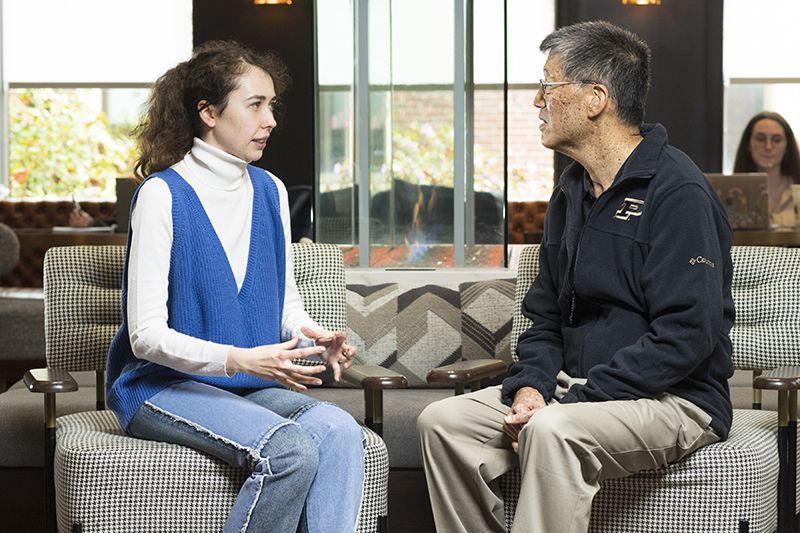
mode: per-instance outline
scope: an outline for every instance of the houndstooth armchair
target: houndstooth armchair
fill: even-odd
[[[54,420],[55,392],[75,388],[66,372],[88,370],[104,371],[109,344],[121,322],[120,298],[125,248],[120,246],[78,246],[49,249],[45,260],[45,329],[48,371],[25,376],[30,389],[46,393],[46,404],[52,404],[51,414],[47,414],[50,455],[46,464],[53,465],[58,528],[62,532],[215,532],[221,530],[247,473],[198,451],[177,445],[136,439],[126,436],[111,411],[99,410],[64,416]],[[294,270],[299,291],[309,314],[322,326],[331,329],[345,329],[345,283],[341,251],[333,245],[311,244],[293,244]],[[366,442],[364,494],[357,532],[385,531],[387,511],[388,455],[382,439],[365,427]],[[102,390],[102,380],[98,378],[98,388]]]
[[[728,439],[699,449],[683,460],[658,470],[641,472],[628,477],[601,482],[601,489],[594,499],[589,529],[590,533],[737,532],[774,532],[777,524],[794,519],[796,478],[792,465],[795,451],[778,454],[779,412],[735,409],[732,428]],[[735,324],[730,334],[733,345],[733,362],[737,369],[757,371],[798,364],[800,360],[800,249],[756,247],[733,247],[732,254],[734,269],[732,291],[737,313]],[[512,343],[531,324],[521,313],[521,301],[538,273],[538,245],[523,250],[519,261]],[[499,480],[504,497],[507,529],[512,526],[519,493],[520,472],[517,467]],[[779,465],[787,461],[785,487],[782,493],[787,508],[780,522],[778,516],[778,489]],[[790,396],[795,405],[788,423],[792,427],[797,418],[796,393]]]

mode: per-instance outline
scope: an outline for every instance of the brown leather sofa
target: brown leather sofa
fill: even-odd
[[[69,214],[73,208],[73,203],[69,200],[0,200],[0,221],[18,232],[22,236],[19,261],[15,269],[0,278],[0,287],[41,287],[43,260],[47,247],[29,246],[25,244],[24,232],[37,229],[44,229],[69,225]],[[99,220],[110,220],[115,214],[116,202],[87,202],[81,202],[81,209]]]
[[[509,244],[539,244],[537,237],[543,232],[545,216],[549,202],[545,201],[527,201],[523,202],[508,202],[508,222]],[[525,234],[529,234],[529,239],[534,239],[530,242],[526,243]]]

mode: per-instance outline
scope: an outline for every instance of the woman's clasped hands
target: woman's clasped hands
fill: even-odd
[[[295,364],[294,359],[310,357],[316,355],[332,367],[335,381],[339,381],[342,368],[349,368],[356,351],[355,347],[345,343],[346,333],[340,330],[333,332],[322,330],[315,331],[303,326],[302,334],[315,342],[315,346],[300,348],[296,348],[298,337],[282,343],[248,348],[230,347],[226,363],[226,372],[230,377],[235,373],[243,373],[271,381],[299,390],[307,390],[307,385],[321,385],[323,381],[314,375],[325,371],[325,365],[308,366]]]

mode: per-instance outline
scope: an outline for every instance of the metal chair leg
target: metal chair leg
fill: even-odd
[[[364,389],[365,401],[365,425],[377,434],[382,438],[383,418],[383,406],[382,389]]]
[[[57,533],[56,509],[55,504],[54,462],[56,438],[55,415],[56,411],[55,407],[56,401],[54,393],[45,393],[44,415],[45,421],[44,435],[45,441],[45,473],[46,491],[45,495],[46,517],[46,529],[47,533]]]
[[[797,526],[795,514],[796,502],[796,442],[797,398],[796,391],[778,390],[778,413],[779,417],[778,438],[779,464],[778,493],[778,533],[797,533]]]
[[[796,491],[797,467],[797,423],[798,415],[797,394],[797,390],[790,390],[788,396],[788,427],[787,460],[788,468],[786,484],[787,502],[787,506],[786,513],[790,532],[797,533],[796,502],[797,504]]]

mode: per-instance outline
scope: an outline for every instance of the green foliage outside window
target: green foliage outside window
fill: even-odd
[[[10,198],[46,198],[115,199],[115,178],[131,176],[135,152],[132,141],[126,136],[131,127],[110,124],[105,113],[93,110],[82,101],[75,90],[60,89],[10,90],[9,105],[9,136]]]
[[[454,134],[452,125],[446,124],[436,127],[426,123],[422,125],[414,124],[396,128],[393,135],[394,149],[393,169],[394,177],[413,183],[447,186],[453,187],[453,176]],[[509,200],[546,200],[550,197],[553,180],[552,169],[538,167],[533,161],[524,164],[512,159],[509,163]],[[501,194],[503,189],[503,156],[490,153],[476,143],[473,150],[474,173],[474,190]]]

